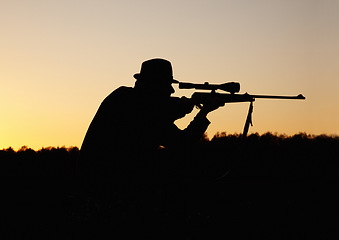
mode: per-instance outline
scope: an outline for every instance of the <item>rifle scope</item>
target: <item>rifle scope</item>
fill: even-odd
[[[221,90],[232,93],[232,94],[240,91],[240,83],[236,82],[229,82],[221,84],[210,84],[207,82],[206,82],[203,84],[199,84],[187,83],[179,82],[179,88],[182,89],[195,89],[210,90],[214,91],[217,90]]]

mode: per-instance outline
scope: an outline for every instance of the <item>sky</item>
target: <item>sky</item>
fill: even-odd
[[[156,0],[57,0],[0,0],[0,149],[11,147],[17,149],[24,145],[36,149],[49,146],[80,146],[90,123],[103,99],[118,86],[134,86],[134,74],[139,72],[142,61],[154,58],[164,58],[172,62],[174,78],[183,82],[202,83],[207,82],[217,84],[233,81],[241,84],[240,93],[283,95],[295,95],[302,93],[307,100],[259,100],[254,101],[253,124],[248,134],[268,132],[291,135],[298,133],[339,135],[339,129],[339,14],[339,1],[333,0],[175,0],[168,1]],[[231,103],[207,115],[211,123],[206,134],[211,138],[216,132],[241,133],[245,122],[249,103]],[[191,114],[175,123],[183,130],[196,114],[195,109]],[[174,86],[176,92],[172,95],[190,97],[194,90],[182,90]]]

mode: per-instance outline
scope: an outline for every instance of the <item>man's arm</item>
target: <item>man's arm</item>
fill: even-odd
[[[211,100],[211,102],[204,104],[191,123],[184,130],[180,130],[174,123],[165,131],[164,137],[164,146],[174,147],[177,146],[177,147],[198,141],[203,135],[209,126],[210,122],[207,118],[207,114],[217,109],[221,106],[224,106],[224,102],[217,98]]]

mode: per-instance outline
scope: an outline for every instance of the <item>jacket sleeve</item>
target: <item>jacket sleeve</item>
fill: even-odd
[[[194,143],[198,141],[202,137],[210,123],[210,122],[206,117],[196,116],[184,130],[179,129],[174,123],[170,124],[166,129],[164,129],[162,141],[162,144],[166,147],[174,147],[185,146],[188,144]]]

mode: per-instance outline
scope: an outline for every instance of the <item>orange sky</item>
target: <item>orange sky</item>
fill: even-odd
[[[61,0],[57,1],[0,1],[0,84],[0,149],[12,146],[15,150],[24,145],[37,149],[48,146],[80,146],[89,124],[102,100],[112,91],[121,85],[134,86],[133,74],[139,71],[142,61],[156,57],[166,58],[172,62],[176,79],[185,82],[204,83],[202,82],[219,83],[234,81],[241,83],[241,92],[257,94],[293,95],[303,93],[307,101],[257,100],[254,104],[253,126],[249,131],[263,133],[267,131],[290,134],[305,132],[312,134],[339,134],[339,83],[338,79],[339,45],[339,2],[326,0],[321,1],[311,0],[211,0],[205,1],[181,0],[163,1],[137,0],[109,1],[104,0],[90,1]],[[247,113],[248,103],[231,104],[210,114],[209,118],[212,123],[208,129],[208,134],[211,138],[216,132],[241,133]],[[178,121],[178,126],[183,129],[195,115],[189,115],[186,119]],[[176,89],[175,96],[190,96],[193,91]]]

